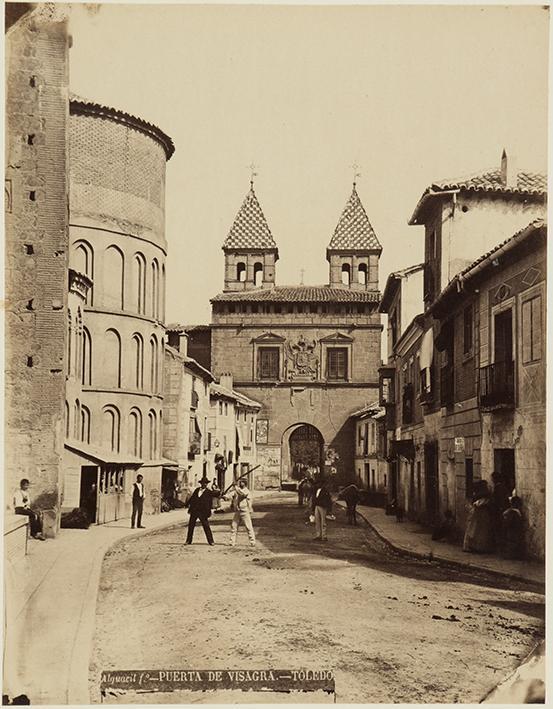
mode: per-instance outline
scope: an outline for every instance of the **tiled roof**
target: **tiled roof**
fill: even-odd
[[[420,199],[409,221],[411,225],[418,223],[417,219],[426,201],[442,192],[452,190],[461,190],[477,192],[530,195],[540,197],[547,195],[547,177],[544,173],[526,172],[518,172],[516,185],[506,183],[502,177],[501,169],[496,168],[466,177],[454,179],[437,181],[427,187]]]
[[[370,223],[366,212],[357,192],[354,183],[352,193],[343,211],[335,230],[327,250],[383,250]]]
[[[433,183],[430,189],[440,190],[461,189],[468,189],[488,191],[499,191],[529,193],[545,194],[547,190],[547,179],[546,175],[540,173],[526,172],[518,172],[516,185],[508,185],[503,182],[500,169],[492,169],[483,173],[453,180],[444,180]]]
[[[229,233],[223,245],[223,249],[276,249],[277,247],[270,230],[252,185],[236,217]]]
[[[347,288],[332,287],[326,286],[279,286],[269,289],[262,289],[234,292],[227,292],[219,294],[210,300],[213,302],[322,302],[347,302],[364,303],[371,302],[378,303],[380,299],[379,291],[351,290]]]
[[[166,332],[177,332],[181,333],[196,332],[204,332],[210,330],[211,326],[207,324],[193,325],[189,325],[177,323],[171,323],[166,326]]]
[[[215,397],[217,396],[224,397],[231,399],[245,406],[258,409],[261,408],[261,404],[234,390],[230,390],[217,383],[212,383],[210,386],[210,392]]]
[[[119,110],[86,100],[74,94],[70,94],[70,113],[74,115],[89,115],[107,119],[119,123],[124,124],[148,136],[160,144],[163,148],[165,152],[168,161],[174,153],[175,149],[172,139],[168,136],[156,126],[140,118]]]
[[[367,415],[372,416],[379,414],[385,410],[380,406],[379,402],[374,402],[367,405],[355,412],[351,414],[351,417],[356,418],[367,416]]]

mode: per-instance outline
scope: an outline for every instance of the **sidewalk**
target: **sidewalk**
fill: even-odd
[[[461,547],[444,542],[432,540],[430,532],[416,523],[408,521],[397,523],[395,516],[386,516],[384,509],[357,505],[357,512],[373,529],[382,540],[397,551],[419,558],[431,559],[466,568],[545,586],[545,565],[538,562],[528,561],[506,560],[490,554],[476,554],[463,552]],[[346,503],[338,502],[343,508]]]
[[[187,522],[186,510],[180,509],[157,515],[145,515],[143,521],[146,529],[131,529],[129,518],[98,526],[91,526],[88,530],[62,529],[57,538],[43,542],[30,540],[26,557],[12,565],[6,563],[4,567],[6,595],[6,615],[9,620],[5,640],[4,692],[14,696],[22,693],[27,694],[33,704],[88,704],[88,667],[94,628],[96,600],[103,557],[110,547],[122,538],[141,535],[150,531]]]
[[[11,697],[26,693],[32,704],[65,705],[89,704],[88,675],[95,623],[96,603],[102,564],[106,552],[121,539],[188,522],[187,509],[181,508],[166,513],[143,516],[144,529],[130,529],[130,517],[100,526],[91,526],[88,530],[62,529],[56,538],[43,541],[29,540],[27,556],[14,564],[4,563],[5,611],[7,624],[4,637],[4,681],[3,692]],[[255,493],[254,501],[278,495],[278,490]]]

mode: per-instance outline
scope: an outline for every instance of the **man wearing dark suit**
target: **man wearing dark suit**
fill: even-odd
[[[135,528],[135,521],[138,528],[145,528],[142,524],[142,518],[144,499],[144,493],[143,476],[138,473],[135,484],[133,484],[132,507],[131,527]]]
[[[327,528],[326,519],[332,508],[332,499],[324,480],[320,480],[316,486],[316,489],[312,499],[312,508],[315,519],[316,536],[313,538],[318,541],[327,541]]]
[[[205,477],[200,480],[200,487],[196,488],[186,504],[188,508],[189,517],[186,544],[192,544],[193,536],[196,523],[198,519],[201,523],[209,545],[214,545],[213,537],[208,520],[211,514],[213,498],[221,495],[220,491],[214,491],[207,489],[209,480]]]

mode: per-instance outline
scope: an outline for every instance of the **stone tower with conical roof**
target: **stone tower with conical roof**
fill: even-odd
[[[252,180],[250,184],[250,189],[244,200],[222,247],[225,254],[225,291],[243,291],[258,288],[265,288],[275,286],[275,265],[278,258],[278,250],[265,217],[255,193]]]
[[[329,263],[329,284],[333,287],[345,287],[355,290],[378,291],[378,266],[382,248],[380,244],[357,192],[355,181],[351,195],[341,215],[327,250],[327,259]]]

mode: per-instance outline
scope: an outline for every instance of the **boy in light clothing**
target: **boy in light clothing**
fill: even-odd
[[[231,525],[230,545],[235,547],[238,530],[241,521],[247,530],[251,546],[255,546],[256,542],[251,516],[252,510],[251,493],[247,487],[245,480],[239,480],[233,496],[232,507],[234,514]]]

